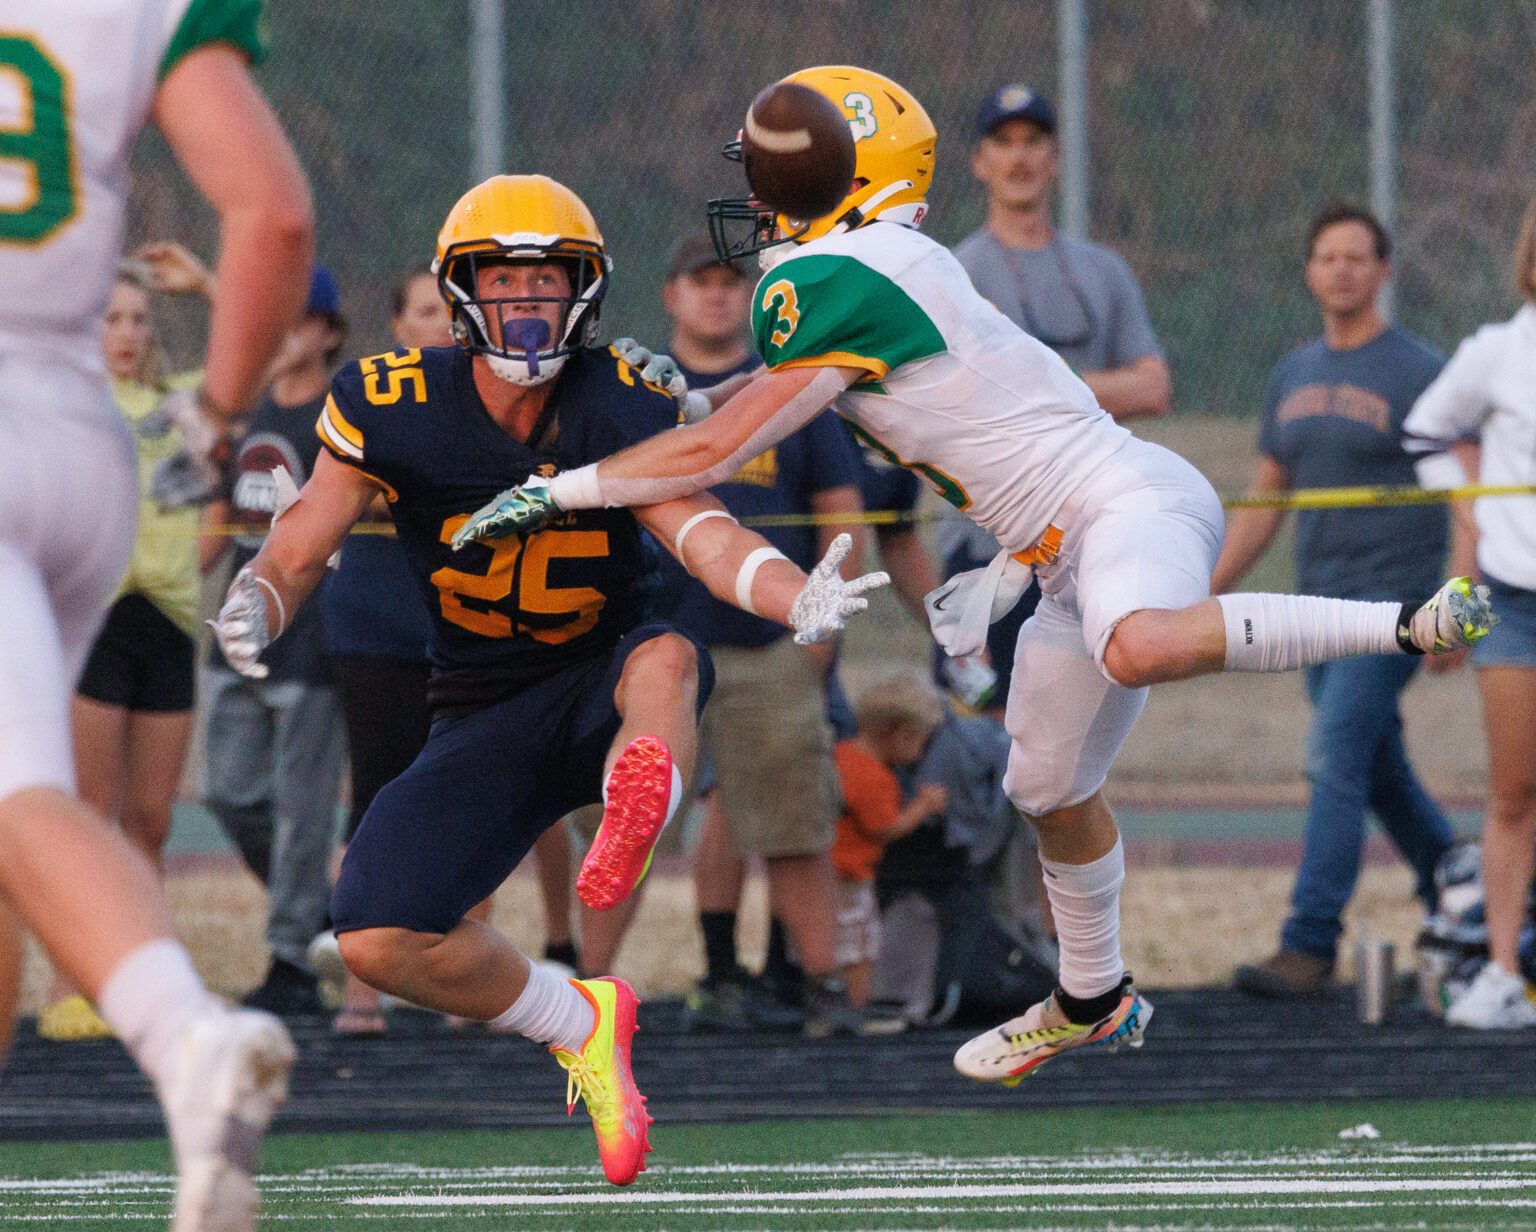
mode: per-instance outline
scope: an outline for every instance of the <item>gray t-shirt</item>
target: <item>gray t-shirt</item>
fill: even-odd
[[[1258,441],[1259,451],[1285,467],[1294,488],[1415,484],[1413,458],[1403,449],[1403,423],[1414,402],[1445,365],[1441,352],[1408,331],[1394,325],[1363,346],[1335,351],[1318,338],[1291,351],[1272,369]],[[1302,511],[1298,515],[1295,537],[1295,567],[1299,592],[1341,598],[1407,600],[1427,596],[1439,584],[1448,538],[1448,514],[1443,504]]]
[[[1150,323],[1141,289],[1126,262],[1109,248],[1057,234],[1044,249],[1005,248],[984,225],[952,250],[980,294],[1019,326],[1058,353],[1075,371],[1090,372],[1122,367],[1148,356],[1163,355]]]

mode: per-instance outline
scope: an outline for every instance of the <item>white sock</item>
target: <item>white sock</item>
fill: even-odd
[[[1401,653],[1396,633],[1402,605],[1395,602],[1373,602],[1306,596],[1247,593],[1219,595],[1226,631],[1225,671],[1283,672],[1353,655]]]
[[[673,818],[683,800],[685,787],[675,762],[671,769],[671,783],[666,814],[661,828],[663,831]],[[602,799],[605,805],[608,800],[609,791],[608,786],[608,778],[605,777],[601,791]]]
[[[579,1052],[595,1028],[596,1018],[593,1006],[571,981],[562,978],[535,962],[531,962],[528,983],[516,1001],[489,1024],[492,1028],[513,1031],[539,1043],[553,1045],[572,1052]]]
[[[1045,876],[1045,885],[1057,931],[1060,954],[1059,984],[1071,996],[1086,999],[1098,996],[1117,986],[1125,971],[1119,944],[1120,889],[1125,877],[1124,850],[1119,838],[1109,853],[1085,865],[1066,864],[1040,856]]]
[[[222,1007],[222,1003],[207,990],[196,973],[186,949],[175,940],[164,938],[143,944],[115,967],[101,988],[97,1009],[157,1088],[169,1076],[181,1030],[191,1018]]]

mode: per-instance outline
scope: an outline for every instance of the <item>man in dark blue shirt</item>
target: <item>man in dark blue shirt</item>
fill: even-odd
[[[1390,274],[1388,235],[1373,215],[1348,206],[1333,206],[1319,216],[1308,235],[1306,281],[1324,316],[1324,336],[1295,349],[1277,364],[1271,375],[1259,438],[1260,460],[1250,492],[1267,495],[1297,488],[1414,484],[1413,463],[1402,447],[1402,424],[1414,402],[1443,366],[1443,357],[1429,344],[1380,317],[1376,297]],[[1238,968],[1237,986],[1260,995],[1283,996],[1317,992],[1332,975],[1343,911],[1358,879],[1366,809],[1373,811],[1416,874],[1419,895],[1432,904],[1434,865],[1453,839],[1449,822],[1416,778],[1403,745],[1398,698],[1420,661],[1418,657],[1373,654],[1306,668],[1306,684],[1314,712],[1307,748],[1307,773],[1311,785],[1303,854],[1278,952],[1263,963]],[[1381,599],[1434,592],[1447,545],[1447,517],[1442,505],[1302,511],[1295,535],[1296,587],[1303,593],[1354,599]],[[1264,552],[1284,518],[1279,510],[1242,509],[1232,519],[1212,580],[1213,594],[1231,589]]]

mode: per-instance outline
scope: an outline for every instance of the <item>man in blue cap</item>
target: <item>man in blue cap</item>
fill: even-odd
[[[1148,320],[1141,290],[1125,261],[1106,247],[1056,233],[1051,218],[1051,193],[1060,167],[1056,112],[1047,98],[1024,85],[1005,85],[982,101],[976,120],[972,172],[988,194],[986,223],[953,250],[980,292],[1015,323],[1063,357],[1093,391],[1100,405],[1118,420],[1167,413],[1172,389],[1167,364]]]
[[[325,923],[330,890],[329,871],[345,746],[342,711],[330,678],[318,596],[312,596],[290,615],[285,633],[264,654],[265,677],[256,680],[232,671],[214,643],[201,679],[207,711],[206,802],[252,872],[265,883],[269,894],[267,938],[272,960],[263,983],[246,998],[246,1004],[285,1016],[316,1013],[322,1009],[306,948]],[[253,559],[279,506],[280,490],[273,471],[282,466],[301,487],[313,469],[320,443],[313,430],[328,393],[332,369],[347,332],[336,283],[328,269],[315,266],[303,316],[288,334],[269,373],[269,385],[254,409],[234,456],[228,500],[213,505],[212,522],[237,527],[232,539],[220,541],[221,553],[232,548],[235,572]]]

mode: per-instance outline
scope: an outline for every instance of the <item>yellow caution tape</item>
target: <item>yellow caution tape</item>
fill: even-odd
[[[1423,505],[1488,497],[1525,496],[1536,495],[1536,485],[1467,485],[1450,489],[1425,489],[1410,485],[1394,486],[1358,486],[1304,489],[1265,495],[1247,495],[1223,499],[1223,506],[1228,509],[1259,508],[1286,511]],[[855,512],[764,515],[740,518],[741,525],[753,528],[805,526],[835,526],[858,525],[885,526],[956,520],[963,516],[958,510],[934,512],[876,510]],[[145,535],[185,537],[202,534],[228,536],[257,534],[251,527],[232,524],[219,524],[195,530],[145,530]],[[350,533],[392,536],[395,532],[392,522],[364,522],[355,525]]]

